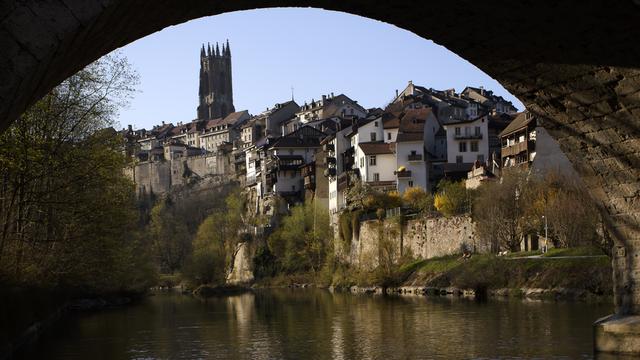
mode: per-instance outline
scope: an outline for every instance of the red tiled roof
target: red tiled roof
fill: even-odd
[[[394,154],[395,143],[373,142],[365,142],[363,143],[359,143],[358,145],[361,149],[366,155],[389,154]]]

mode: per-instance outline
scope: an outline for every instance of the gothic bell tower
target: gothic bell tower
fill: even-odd
[[[220,51],[218,44],[213,48],[208,44],[206,48],[202,45],[200,57],[200,64],[199,105],[197,109],[198,119],[203,120],[222,118],[235,111],[233,104],[232,83],[231,54],[228,39],[226,45],[222,43],[222,51]]]

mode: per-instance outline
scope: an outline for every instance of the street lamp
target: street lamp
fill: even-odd
[[[548,230],[547,219],[543,214],[542,219],[544,219],[545,225],[545,242],[544,249],[543,253],[546,253],[548,248]]]

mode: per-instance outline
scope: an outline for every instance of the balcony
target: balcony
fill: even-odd
[[[336,158],[334,157],[326,157],[326,163],[330,165],[335,165],[336,163]]]
[[[531,148],[532,149],[534,148],[534,144],[532,141],[526,142],[528,141],[524,141],[505,147],[504,146],[501,150],[501,156],[503,157],[512,156],[526,151]]]
[[[394,171],[394,173],[397,177],[399,179],[407,179],[412,177],[412,172],[409,170],[402,170],[400,171]]]
[[[474,139],[478,140],[483,138],[483,135],[480,133],[475,133],[473,134],[456,134],[454,135],[454,139],[459,140],[474,140]]]
[[[408,157],[408,161],[413,162],[418,162],[423,160],[423,155],[421,154],[409,154]]]

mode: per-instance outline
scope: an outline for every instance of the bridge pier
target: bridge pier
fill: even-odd
[[[614,279],[614,292],[615,314],[600,319],[594,323],[594,352],[636,355],[640,355],[640,231],[638,231],[638,223],[632,223],[634,217],[619,217],[621,222],[618,226],[613,228],[616,236],[623,236],[615,240],[612,255],[612,260]]]
[[[597,353],[607,353],[636,355],[640,354],[640,315],[618,315],[614,314],[603,318],[597,321],[594,325],[594,351]]]

